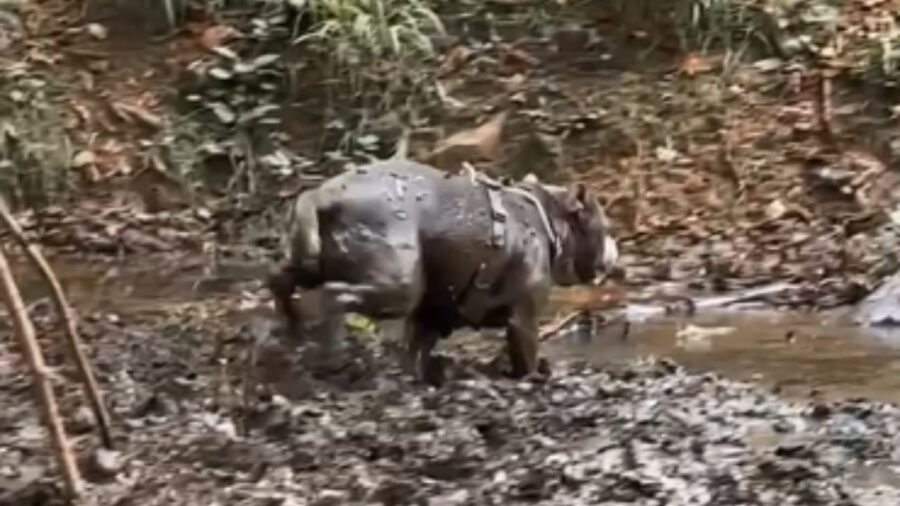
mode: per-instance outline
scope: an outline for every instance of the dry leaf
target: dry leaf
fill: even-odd
[[[439,143],[437,147],[428,158],[438,166],[447,170],[456,170],[462,162],[487,159],[494,162],[499,156],[502,130],[508,113],[504,111],[494,116],[491,120],[473,129],[457,132]]]
[[[707,57],[693,53],[686,56],[679,66],[679,72],[680,72],[688,76],[694,76],[698,74],[708,72],[715,68],[714,60],[710,57]]]
[[[503,85],[506,90],[510,92],[516,92],[522,89],[526,81],[524,74],[518,73],[513,75],[506,79],[501,78],[500,81]]]
[[[787,213],[787,209],[785,205],[779,200],[773,200],[766,208],[765,213],[767,218],[771,220],[777,220],[783,217]]]
[[[84,150],[75,154],[72,160],[72,167],[77,168],[82,168],[86,166],[96,164],[97,158],[95,154],[91,151]]]
[[[437,72],[437,77],[442,78],[459,71],[469,59],[472,53],[470,49],[464,46],[457,46],[450,51],[444,58]]]
[[[521,49],[516,48],[509,44],[501,44],[499,48],[501,55],[501,61],[502,65],[509,68],[515,73],[520,73],[524,72],[530,67],[536,64],[537,60],[525,51]]]
[[[84,150],[77,153],[73,158],[71,162],[72,167],[80,172],[85,181],[92,183],[100,182],[101,176],[97,166],[97,156],[91,151]]]
[[[213,50],[221,46],[233,37],[236,33],[234,29],[225,25],[216,25],[210,27],[203,31],[198,41],[200,45],[209,50]]]
[[[160,129],[163,125],[163,121],[160,116],[142,107],[121,102],[115,102],[112,107],[119,115],[128,118],[133,118],[144,124],[144,125],[154,129]]]
[[[83,126],[86,126],[90,124],[91,116],[90,110],[84,105],[72,100],[70,103],[70,105],[78,119],[79,123]]]

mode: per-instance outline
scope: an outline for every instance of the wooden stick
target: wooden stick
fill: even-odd
[[[549,339],[557,334],[574,321],[587,315],[588,311],[584,309],[580,309],[569,313],[544,326],[540,330],[538,340],[543,341]]]
[[[66,299],[61,285],[38,248],[27,239],[23,231],[10,212],[4,200],[0,197],[0,217],[21,247],[25,250],[29,259],[51,289],[52,298],[65,334],[69,351],[76,363],[77,370],[81,380],[84,393],[91,405],[103,446],[109,449],[114,448],[110,429],[110,419],[107,411],[98,385],[90,365],[82,349],[82,343],[77,330],[74,312]]]
[[[64,479],[66,492],[73,499],[79,497],[82,491],[82,482],[76,462],[68,443],[53,392],[48,369],[38,345],[33,324],[28,317],[17,286],[11,272],[10,266],[1,248],[0,251],[0,291],[13,322],[14,328],[30,366],[34,383],[44,417],[44,421],[50,433],[52,445],[57,457],[59,467]]]
[[[835,134],[833,126],[832,80],[830,75],[827,71],[823,70],[818,73],[818,80],[816,90],[815,110],[817,118],[819,133],[826,142],[834,144],[835,138]]]

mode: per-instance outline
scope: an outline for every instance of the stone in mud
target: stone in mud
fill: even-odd
[[[552,36],[556,51],[563,55],[569,55],[585,51],[591,43],[595,36],[590,30],[578,25],[569,25],[560,28],[555,31]]]
[[[96,422],[93,411],[86,406],[81,406],[76,411],[72,417],[70,429],[73,433],[81,434],[89,432],[95,427]]]

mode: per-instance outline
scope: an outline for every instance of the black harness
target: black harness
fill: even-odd
[[[489,247],[500,250],[506,247],[508,214],[503,202],[504,193],[514,193],[523,197],[535,206],[541,218],[542,224],[550,241],[550,262],[554,264],[561,252],[560,240],[547,215],[542,203],[526,188],[505,185],[475,171],[472,167],[468,166],[466,170],[473,184],[484,189],[489,210],[490,220]],[[469,323],[476,324],[483,322],[491,302],[508,266],[504,255],[495,255],[495,259],[480,264],[456,300],[459,314]]]

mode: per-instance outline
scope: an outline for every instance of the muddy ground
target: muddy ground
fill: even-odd
[[[271,305],[258,280],[276,254],[280,194],[331,160],[321,152],[331,118],[308,89],[283,106],[291,165],[303,167],[260,194],[184,190],[185,185],[119,180],[157,162],[179,173],[177,128],[187,123],[172,105],[189,63],[221,64],[211,47],[250,51],[217,28],[249,29],[235,18],[195,19],[186,31],[152,46],[126,26],[96,19],[105,33],[48,0],[29,19],[27,40],[4,66],[3,85],[19,100],[65,104],[58,131],[18,129],[24,139],[42,138],[30,156],[56,155],[71,141],[70,167],[83,178],[78,191],[18,217],[49,252],[80,315],[89,353],[113,413],[117,450],[98,450],[91,421],[58,342],[49,305],[23,262],[15,265],[62,395],[62,410],[89,483],[88,502],[96,504],[230,504],[275,505],[401,504],[894,505],[900,503],[897,407],[891,403],[848,398],[891,390],[837,388],[836,395],[820,396],[814,391],[837,376],[846,384],[896,374],[896,347],[872,348],[857,363],[850,331],[838,347],[817,336],[832,325],[826,320],[795,334],[796,324],[755,327],[731,336],[734,347],[688,338],[689,346],[713,346],[710,354],[653,344],[651,333],[633,333],[638,351],[621,360],[598,360],[614,347],[596,335],[590,352],[562,338],[543,347],[554,367],[548,380],[513,382],[495,373],[500,338],[464,336],[444,344],[448,384],[435,391],[398,372],[395,341],[357,320],[337,357],[285,346],[273,338]],[[555,19],[577,40],[589,29],[601,39],[560,52],[560,37],[533,36],[502,7],[491,18],[504,29],[499,43],[469,31],[441,48],[439,82],[447,95],[421,112],[425,126],[414,135],[410,156],[421,157],[439,137],[484,123],[500,110],[511,111],[495,158],[474,160],[485,171],[516,176],[527,169],[550,179],[588,181],[603,194],[620,239],[625,275],[602,290],[556,293],[559,312],[582,307],[602,312],[635,301],[663,307],[672,296],[705,296],[779,282],[791,287],[761,300],[771,306],[819,309],[855,303],[896,266],[897,154],[890,149],[900,138],[893,94],[855,79],[856,44],[866,30],[846,29],[843,52],[825,62],[758,54],[736,65],[732,53],[686,53],[635,28],[629,37],[604,37],[620,21],[605,14],[572,13]],[[60,486],[7,319],[0,321],[0,505],[59,504]],[[869,28],[875,2],[849,2],[837,13],[844,26]],[[354,134],[379,135],[379,145],[393,146],[398,119],[389,117]],[[817,76],[821,65],[837,72],[824,114]],[[683,334],[687,319],[663,328],[667,341]],[[777,381],[785,376],[801,386],[788,397]],[[727,317],[705,326],[723,328],[736,323]]]
[[[317,504],[530,504],[891,505],[900,499],[896,474],[899,413],[894,405],[868,401],[786,400],[763,387],[732,381],[714,373],[688,372],[668,360],[629,361],[600,367],[572,360],[554,360],[552,376],[544,380],[511,381],[500,376],[491,360],[501,340],[459,338],[471,345],[446,347],[441,356],[449,381],[439,390],[415,383],[397,369],[397,343],[380,335],[350,336],[341,350],[324,358],[313,349],[290,349],[269,339],[269,313],[256,307],[243,286],[205,301],[164,302],[145,298],[142,307],[86,313],[83,329],[115,420],[116,452],[97,449],[90,414],[82,403],[68,367],[58,369],[68,430],[75,436],[93,504]],[[29,380],[7,339],[0,366],[4,408],[0,420],[0,504],[58,504],[59,487],[34,408]],[[43,330],[48,324],[46,304],[32,308]],[[50,353],[50,363],[60,364],[60,353]]]
[[[271,331],[267,312],[254,307],[251,297],[237,288],[210,301],[161,302],[119,311],[99,311],[85,315],[84,332],[114,415],[117,451],[97,450],[90,417],[73,383],[60,381],[68,428],[76,437],[91,500],[98,504],[716,504],[888,505],[900,500],[892,467],[897,457],[898,414],[894,405],[863,401],[785,401],[762,387],[732,381],[715,374],[689,373],[665,359],[597,366],[556,359],[549,379],[517,382],[501,378],[491,360],[500,340],[449,348],[442,354],[449,381],[441,390],[414,383],[397,368],[396,343],[381,336],[349,337],[343,350],[324,358],[313,350],[289,349],[266,338]],[[33,406],[30,383],[7,340],[0,369],[4,405],[0,448],[2,505],[55,504],[60,491]],[[42,329],[49,323],[45,304],[33,309]],[[58,369],[61,378],[73,378],[70,369]],[[50,361],[59,365],[62,356],[51,352]]]

